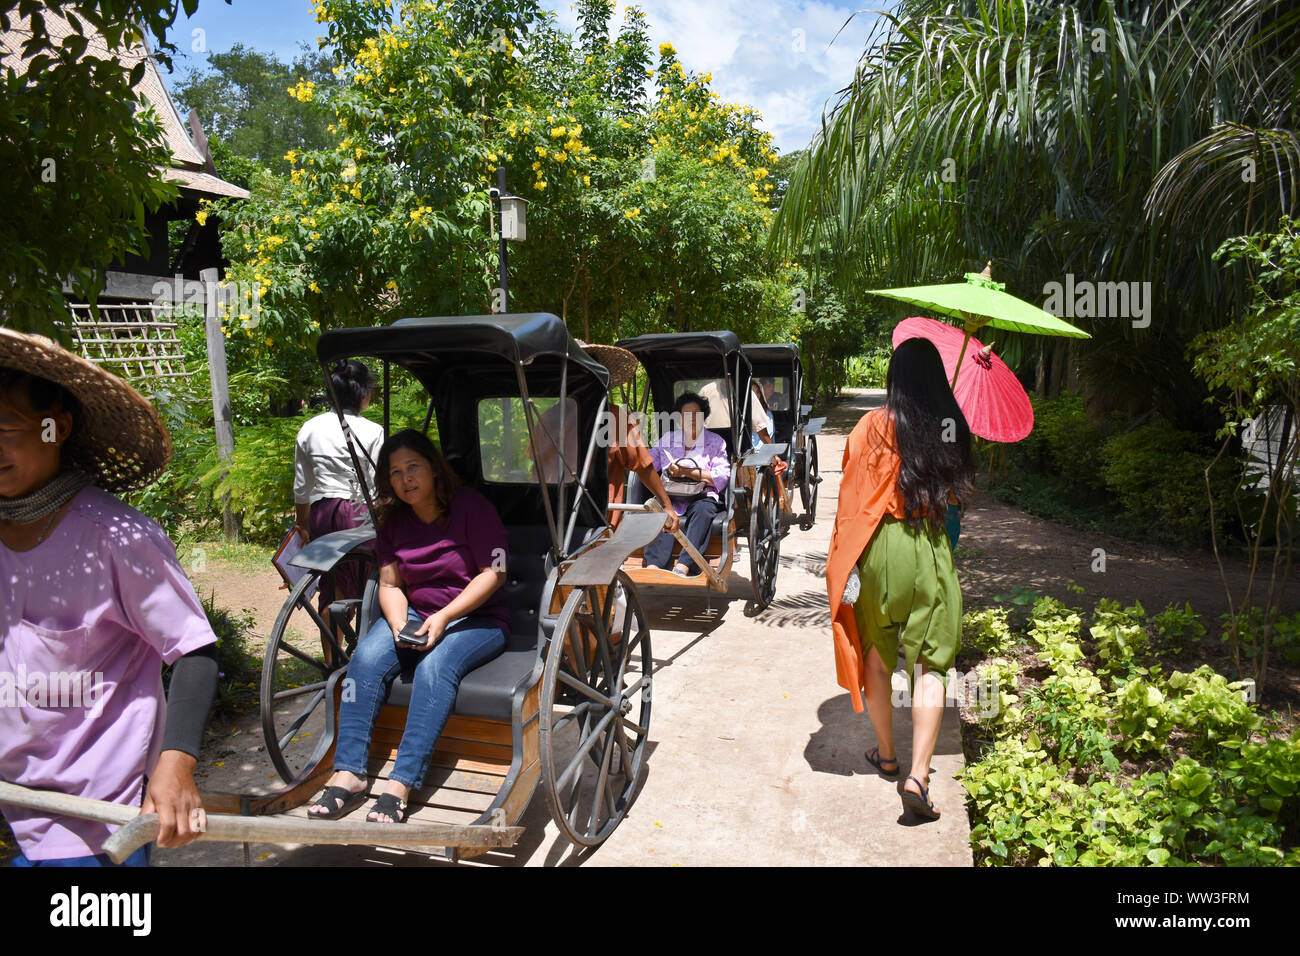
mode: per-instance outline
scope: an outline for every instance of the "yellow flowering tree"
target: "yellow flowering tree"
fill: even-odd
[[[404,316],[485,313],[493,308],[498,266],[489,194],[498,164],[507,167],[509,189],[530,199],[528,240],[510,250],[511,311],[552,311],[566,316],[577,334],[594,339],[661,327],[733,327],[748,337],[784,337],[789,297],[762,255],[775,154],[752,109],[718,102],[707,77],[685,72],[667,47],[653,66],[644,15],[630,7],[616,36],[610,37],[610,0],[582,0],[580,34],[564,33],[536,0],[424,1],[393,6],[376,0],[317,0],[315,10],[339,63],[337,85],[326,89],[303,76],[289,94],[322,110],[337,141],[328,149],[288,153],[289,177],[266,174],[252,182],[253,200],[221,209],[232,277],[260,294],[260,312],[235,316],[229,330],[233,365],[252,360],[282,371],[286,395],[304,394],[319,378],[309,345],[321,327],[383,323]]]
[[[584,339],[609,339],[645,331],[731,327],[748,339],[786,339],[793,316],[789,310],[791,273],[785,265],[772,268],[764,257],[776,155],[752,108],[724,103],[709,88],[712,77],[684,71],[671,45],[663,45],[654,70],[644,17],[636,7],[629,8],[617,36],[610,40],[608,0],[587,0],[579,4],[579,35],[549,48],[547,61],[536,73],[550,76],[554,99],[526,103],[517,126],[530,160],[524,191],[530,199],[530,239],[511,260],[512,306],[518,309],[544,309],[561,313]]]

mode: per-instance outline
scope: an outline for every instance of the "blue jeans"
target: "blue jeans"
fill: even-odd
[[[333,769],[367,777],[370,737],[378,712],[403,664],[415,663],[413,687],[404,731],[390,778],[414,790],[420,788],[437,739],[453,709],[460,681],[465,675],[499,655],[505,648],[506,638],[499,625],[487,618],[467,617],[447,628],[439,642],[428,652],[396,646],[393,631],[382,616],[359,642],[348,668],[351,694],[345,692],[339,718],[339,734]],[[424,619],[415,610],[409,610],[407,619],[419,622]]]
[[[88,856],[59,859],[32,861],[21,854],[11,862],[11,866],[20,868],[37,867],[41,868],[58,867],[149,867],[151,844],[145,844],[130,855],[120,864],[114,864],[106,853]]]

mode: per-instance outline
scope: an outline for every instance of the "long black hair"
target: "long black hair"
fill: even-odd
[[[330,372],[332,387],[345,413],[359,414],[362,403],[373,387],[373,378],[367,366],[359,361],[341,359]]]
[[[933,530],[941,530],[950,495],[964,511],[965,499],[973,489],[973,467],[969,426],[949,386],[943,363],[935,345],[925,338],[910,338],[896,346],[887,373],[886,409],[893,415],[897,447],[901,463],[898,484],[910,527],[920,528],[924,521]]]

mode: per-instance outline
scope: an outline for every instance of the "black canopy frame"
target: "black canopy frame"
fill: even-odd
[[[316,348],[332,403],[339,415],[364,497],[373,511],[374,501],[329,374],[331,365],[344,358],[376,358],[384,363],[384,426],[389,434],[389,366],[403,367],[424,386],[431,400],[425,431],[435,414],[442,453],[462,481],[480,491],[495,505],[505,524],[536,523],[544,515],[556,560],[567,554],[577,527],[603,527],[607,501],[607,455],[597,453],[597,438],[608,400],[609,372],[579,347],[560,318],[547,312],[453,317],[407,318],[388,326],[332,329],[322,335]],[[477,409],[483,399],[517,397],[523,402],[534,461],[540,460],[536,441],[543,435],[553,443],[559,468],[556,482],[546,482],[543,474],[535,473],[535,486],[488,481],[484,478]],[[543,423],[535,400],[556,397],[560,408],[556,436]],[[580,453],[585,452],[580,470],[566,459],[566,443],[561,439],[572,426],[581,440]],[[572,398],[578,410],[576,426],[567,421],[568,402]]]
[[[674,407],[674,384],[685,379],[722,378],[728,382],[730,426],[729,449],[737,460],[749,446],[748,429],[752,383],[752,369],[737,336],[728,330],[688,333],[660,333],[619,340],[616,345],[633,353],[646,369],[649,393],[640,397],[640,412],[647,412],[648,397],[653,397],[657,412],[668,412]]]
[[[802,399],[803,370],[798,347],[792,343],[743,344],[742,351],[751,363],[753,378],[758,379],[766,377],[788,377],[791,383],[790,408],[782,410],[771,409],[776,428],[772,437],[775,442],[791,442],[801,417]]]

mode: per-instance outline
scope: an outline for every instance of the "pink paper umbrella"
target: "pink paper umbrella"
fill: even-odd
[[[971,433],[991,441],[1009,443],[1020,441],[1031,432],[1034,421],[1032,405],[1023,387],[1005,362],[992,353],[992,346],[985,346],[956,327],[925,317],[911,317],[899,323],[892,334],[895,348],[904,340],[918,337],[927,339],[936,345],[953,388],[954,395],[967,420]]]

